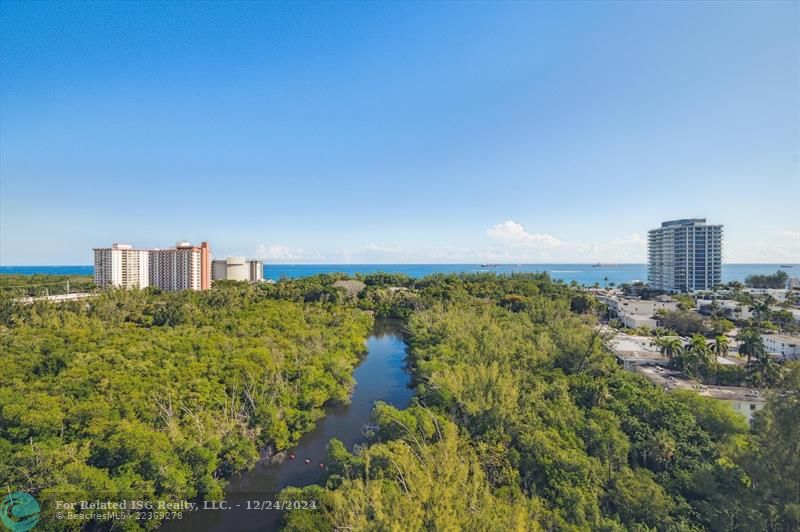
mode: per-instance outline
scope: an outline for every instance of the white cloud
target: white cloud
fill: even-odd
[[[508,220],[491,228],[486,233],[493,239],[509,244],[537,248],[553,248],[561,246],[563,243],[557,238],[551,235],[544,233],[530,233],[520,224],[512,220]]]
[[[273,261],[297,261],[306,260],[305,255],[301,249],[293,249],[286,246],[278,244],[268,245],[260,244],[257,248],[255,255],[258,259]]]
[[[595,243],[594,258],[599,261],[646,262],[646,256],[647,242],[640,234],[635,232],[626,237],[616,238],[606,243]]]
[[[381,246],[373,243],[369,243],[364,249],[366,251],[370,251],[380,253],[390,253],[388,254],[398,253],[402,252],[402,248],[398,247],[391,247]]]
[[[550,234],[530,231],[516,221],[508,220],[488,229],[487,235],[500,244],[503,248],[485,250],[477,253],[484,261],[499,262],[561,262],[618,261],[642,261],[644,256],[645,240],[636,232],[625,238],[618,238],[610,242],[573,242],[564,240]]]
[[[727,245],[723,245],[724,260],[727,262],[756,263],[760,262],[764,263],[777,262],[800,263],[800,231],[792,230],[778,230],[766,235],[765,238],[750,242],[734,243]]]
[[[599,262],[605,263],[646,262],[646,236],[636,232],[602,241],[586,242],[569,241],[547,233],[531,231],[516,221],[508,220],[487,229],[482,244],[477,234],[476,245],[469,247],[450,246],[409,248],[383,242],[371,242],[360,247],[319,249],[312,251],[281,244],[260,244],[255,252],[258,258],[275,263],[358,264],[363,263],[465,263],[469,264],[492,263],[576,263]],[[800,231],[782,230],[767,234],[763,240],[739,244],[724,242],[724,262],[800,262]]]

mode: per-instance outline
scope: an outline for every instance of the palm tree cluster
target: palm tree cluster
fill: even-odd
[[[754,328],[745,328],[736,336],[739,343],[739,353],[746,357],[746,365],[751,383],[758,386],[768,386],[775,382],[778,376],[779,371],[778,366],[767,351],[760,332]]]
[[[729,347],[728,339],[723,335],[718,335],[713,343],[709,343],[703,335],[695,334],[686,346],[679,337],[669,336],[660,337],[655,341],[660,348],[661,354],[667,357],[670,366],[685,372],[688,376],[696,378],[711,375],[716,375],[717,369],[717,356],[724,356],[728,353]]]
[[[718,368],[718,358],[727,356],[730,349],[729,339],[724,335],[717,335],[712,343],[702,335],[696,333],[686,345],[679,337],[657,335],[655,343],[660,349],[661,354],[667,358],[670,366],[684,372],[690,377],[715,380]],[[779,374],[779,367],[767,351],[760,332],[754,328],[745,328],[736,337],[739,344],[739,353],[746,358],[747,379],[750,384],[756,386],[769,386],[775,383]]]

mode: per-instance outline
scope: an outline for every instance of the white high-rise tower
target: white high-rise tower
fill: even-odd
[[[721,282],[722,243],[722,225],[707,225],[705,219],[683,219],[663,222],[660,228],[649,231],[648,248],[648,283],[653,288],[674,292],[687,292],[710,289]]]

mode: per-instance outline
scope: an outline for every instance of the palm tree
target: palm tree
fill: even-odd
[[[716,336],[711,348],[713,355],[713,364],[714,382],[716,385],[716,376],[718,372],[719,358],[727,356],[729,349],[729,341],[727,336],[721,334]]]
[[[728,355],[729,349],[729,342],[728,338],[724,335],[716,335],[713,346],[713,351],[716,357],[724,357]]]
[[[773,384],[777,378],[779,373],[778,366],[766,350],[760,350],[755,356],[752,362],[748,364],[748,370],[750,374],[750,383],[757,386],[769,386]]]
[[[650,437],[644,449],[645,461],[649,461],[654,465],[656,470],[663,470],[673,458],[677,450],[677,445],[673,437],[665,430],[660,430]]]
[[[666,329],[662,327],[655,327],[657,328],[653,329],[651,333],[654,339],[654,341],[655,345],[659,345],[659,341],[660,341],[662,337],[666,336],[668,333],[667,329]]]
[[[739,343],[739,353],[747,357],[747,364],[749,365],[752,358],[757,356],[761,353],[766,351],[761,335],[755,328],[746,328],[739,332],[737,336],[737,340]]]
[[[686,350],[687,357],[685,368],[689,372],[694,376],[699,376],[701,367],[710,367],[711,350],[705,336],[696,333],[692,338],[689,345]]]
[[[760,301],[752,303],[754,304],[748,308],[755,316],[757,321],[762,321],[769,316],[770,310],[769,304],[765,301]]]
[[[657,340],[657,344],[660,348],[661,354],[667,357],[670,365],[670,367],[673,363],[674,358],[679,356],[683,350],[683,343],[679,338],[673,337],[662,337]]]
[[[776,298],[770,294],[766,294],[763,299],[765,304],[769,307],[773,306],[778,303],[777,302]]]

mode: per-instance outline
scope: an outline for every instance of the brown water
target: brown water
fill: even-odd
[[[259,463],[254,469],[231,478],[225,492],[225,501],[229,509],[202,510],[183,514],[183,519],[164,523],[160,530],[167,531],[186,530],[204,532],[270,531],[279,529],[282,514],[275,510],[247,510],[247,502],[274,499],[275,495],[287,486],[303,486],[319,482],[325,473],[318,465],[324,458],[328,441],[332,438],[339,438],[350,450],[356,444],[365,440],[362,431],[363,425],[370,422],[372,409],[376,401],[384,401],[398,408],[407,408],[413,393],[410,387],[410,377],[405,368],[406,358],[406,345],[400,333],[400,323],[392,320],[377,320],[374,328],[367,341],[367,354],[354,371],[356,384],[350,405],[333,405],[326,410],[326,416],[318,422],[314,430],[303,436],[296,447],[290,450],[297,457],[278,464]],[[304,462],[309,458],[310,464]]]

